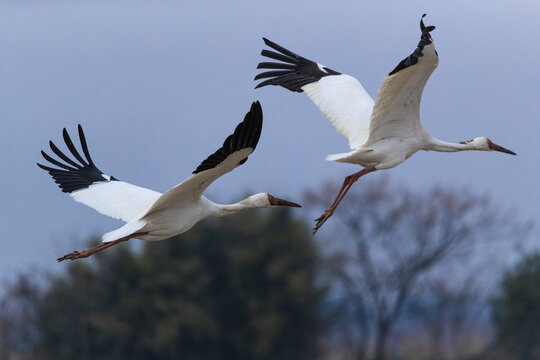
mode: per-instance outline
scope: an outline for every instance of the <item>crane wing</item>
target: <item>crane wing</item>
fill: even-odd
[[[280,62],[260,62],[256,68],[263,69],[278,69],[259,73],[254,80],[266,79],[257,85],[256,89],[267,85],[278,85],[295,92],[305,92],[326,117],[330,120],[336,129],[348,139],[351,149],[355,149],[365,143],[369,135],[369,122],[374,102],[356,78],[340,73],[294,53],[263,37],[265,44],[278,52],[271,51],[266,49],[262,50],[261,55]]]
[[[66,129],[63,130],[63,138],[68,148],[75,160],[68,157],[50,140],[49,144],[51,149],[63,162],[56,160],[43,151],[41,153],[45,160],[60,168],[49,167],[38,163],[37,165],[48,172],[59,186],[63,192],[69,193],[74,200],[91,207],[103,214],[115,218],[130,221],[145,211],[162,195],[158,192],[121,181],[112,176],[106,175],[96,167],[90,156],[82,126],[78,125],[78,130],[81,146],[86,159],[81,156],[74,145]]]
[[[413,53],[399,63],[396,68],[387,75],[380,88],[374,106],[369,129],[369,138],[365,145],[367,146],[387,137],[412,137],[422,128],[419,111],[422,92],[427,81],[438,64],[438,57],[430,32],[436,28],[432,26],[425,27],[422,18],[420,22],[421,34],[421,39]]]
[[[211,155],[200,164],[193,173],[193,175],[167,192],[160,198],[155,203],[149,210],[146,215],[168,208],[181,206],[181,204],[187,203],[198,200],[206,188],[214,181],[220,177],[246,162],[248,157],[255,149],[261,135],[263,115],[260,103],[258,101],[252,103],[250,111],[245,116],[244,120],[238,124],[233,134],[227,137],[221,148]]]

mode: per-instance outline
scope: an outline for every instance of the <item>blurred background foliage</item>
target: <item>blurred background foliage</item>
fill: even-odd
[[[98,254],[91,259],[71,262],[61,274],[23,273],[5,287],[0,303],[0,359],[14,360],[65,359],[404,359],[540,359],[540,255],[530,255],[531,226],[513,217],[510,213],[490,203],[489,199],[463,190],[433,189],[419,193],[384,181],[366,182],[352,190],[334,216],[314,238],[310,232],[311,222],[286,209],[247,212],[236,216],[205,221],[181,236],[157,243],[146,243],[140,248],[121,245]],[[337,189],[329,186],[305,194],[307,212],[317,215],[329,202]],[[517,265],[511,260],[523,257]]]
[[[498,294],[492,298],[493,318],[495,326],[497,343],[503,348],[517,355],[519,359],[540,359],[540,253],[535,253],[525,257],[512,269],[505,274],[501,282],[501,287]]]

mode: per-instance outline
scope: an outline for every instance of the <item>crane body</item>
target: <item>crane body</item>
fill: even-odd
[[[59,261],[85,258],[114,245],[135,238],[147,241],[160,241],[185,232],[203,219],[210,217],[221,217],[254,208],[268,208],[278,206],[301,207],[298,204],[275,197],[267,193],[258,193],[234,204],[216,204],[202,195],[206,188],[215,180],[243,164],[255,149],[262,131],[262,109],[258,101],[252,104],[244,119],[218,150],[201,163],[190,177],[164,194],[118,180],[114,176],[106,175],[96,167],[90,155],[82,126],[78,126],[79,138],[85,159],[80,155],[66,129],[63,130],[63,139],[74,158],[67,157],[51,140],[50,148],[63,162],[52,157],[42,150],[42,157],[56,167],[36,164],[41,168],[48,172],[63,191],[69,194],[76,201],[91,207],[103,214],[126,222],[124,226],[103,235],[103,244],[84,251],[75,251],[57,259]]]
[[[353,183],[366,174],[377,170],[390,169],[402,163],[419,150],[445,152],[451,152],[471,150],[484,151],[497,151],[515,155],[512,151],[496,144],[486,137],[480,137],[457,143],[446,142],[433,137],[420,123],[420,105],[422,93],[429,78],[438,65],[439,58],[430,33],[434,30],[435,26],[425,26],[423,19],[425,13],[420,21],[421,38],[414,52],[404,59],[385,77],[375,100],[371,98],[357,79],[349,75],[343,74],[299,55],[263,37],[264,43],[275,51],[264,49],[260,54],[276,61],[259,63],[257,68],[270,70],[258,74],[254,80],[264,79],[255,88],[271,85],[280,86],[294,92],[304,92],[333,124],[336,129],[348,139],[351,151],[343,153],[327,155],[326,160],[362,165],[364,169],[346,177],[338,194],[331,205],[317,220],[313,232],[314,234],[333,213]]]

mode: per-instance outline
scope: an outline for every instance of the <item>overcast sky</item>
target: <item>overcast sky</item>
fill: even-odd
[[[63,195],[47,174],[35,165],[50,139],[63,146],[61,132],[64,126],[75,135],[78,122],[84,126],[92,157],[101,170],[128,182],[163,192],[185,179],[205,157],[215,151],[244,115],[253,100],[260,100],[264,110],[264,128],[258,148],[245,165],[220,179],[209,188],[205,195],[219,202],[237,201],[248,192],[267,192],[300,203],[304,189],[315,188],[328,181],[340,184],[345,176],[361,169],[357,166],[324,161],[325,154],[349,151],[347,142],[305,96],[272,86],[256,90],[253,79],[265,36],[302,55],[338,71],[356,76],[374,98],[384,76],[415,48],[420,36],[418,23],[422,13],[427,12],[426,24],[438,27],[432,34],[441,62],[425,88],[421,109],[423,125],[434,135],[447,141],[460,141],[483,135],[519,154],[515,157],[500,153],[470,152],[447,154],[420,152],[398,167],[387,171],[393,181],[421,190],[435,186],[462,188],[489,195],[497,206],[514,211],[521,219],[537,219],[540,212],[540,65],[540,21],[540,3],[536,1],[298,1],[122,1],[0,1],[0,151],[1,155],[0,198],[0,281],[17,271],[40,269],[55,271],[66,267],[54,259],[81,246],[88,239],[119,227],[121,223],[103,216]],[[384,173],[367,175],[375,179]]]

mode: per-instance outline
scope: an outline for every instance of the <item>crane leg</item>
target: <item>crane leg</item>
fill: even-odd
[[[332,216],[335,210],[350,188],[360,177],[376,170],[374,167],[370,169],[364,169],[354,174],[347,176],[344,181],[337,195],[334,200],[330,206],[319,218],[315,219],[316,223],[315,227],[313,229],[313,233],[314,235],[327,219]]]
[[[59,262],[66,260],[73,260],[88,257],[96,253],[105,249],[113,246],[130,239],[142,235],[147,234],[147,232],[138,232],[140,233],[135,233],[120,239],[108,242],[103,243],[93,248],[88,249],[83,251],[74,251],[59,258],[56,260]]]

